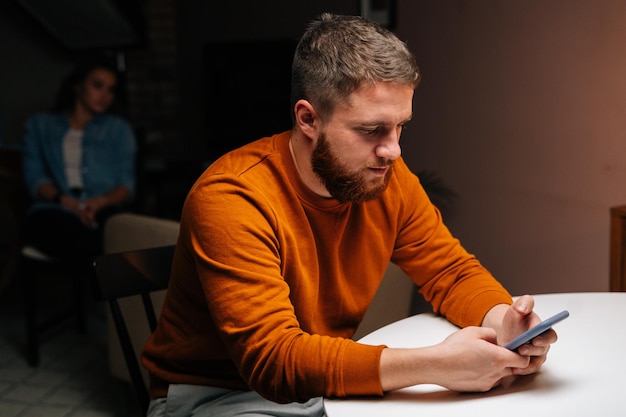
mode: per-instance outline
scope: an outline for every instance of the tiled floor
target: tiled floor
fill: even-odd
[[[0,294],[0,417],[104,417],[139,416],[135,399],[126,385],[108,374],[104,305],[88,300],[87,334],[79,335],[70,321],[42,343],[40,364],[38,368],[29,367],[22,353],[25,341],[20,292],[14,283]]]

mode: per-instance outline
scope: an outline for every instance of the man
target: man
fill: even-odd
[[[276,415],[324,415],[320,396],[383,395],[385,391],[428,382],[459,391],[487,391],[508,375],[536,373],[557,336],[552,330],[514,353],[500,346],[538,322],[531,296],[524,296],[511,306],[511,296],[450,234],[419,183],[400,157],[399,138],[404,125],[412,118],[412,96],[420,78],[417,66],[406,46],[389,31],[361,18],[325,14],[310,25],[296,49],[292,72],[293,130],[248,144],[216,161],[194,184],[185,202],[170,284],[159,325],[144,351],[143,362],[151,374],[151,416]],[[398,265],[411,277],[434,310],[463,328],[434,347],[398,349],[363,345],[350,340],[374,295],[390,260]]]

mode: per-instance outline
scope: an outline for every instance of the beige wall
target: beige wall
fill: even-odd
[[[619,0],[582,1],[562,0],[464,0],[412,1],[399,1],[398,33],[415,53],[423,73],[423,82],[416,92],[414,120],[403,136],[403,154],[413,168],[435,168],[460,197],[456,208],[447,221],[451,229],[514,294],[573,291],[604,291],[608,289],[609,206],[626,203],[626,2]]]

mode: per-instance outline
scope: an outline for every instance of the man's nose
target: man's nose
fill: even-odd
[[[376,157],[382,158],[390,160],[394,160],[400,157],[401,153],[401,148],[399,144],[400,134],[394,130],[393,132],[386,136],[384,140],[376,149]]]

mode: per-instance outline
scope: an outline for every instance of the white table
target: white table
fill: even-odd
[[[507,378],[502,385],[487,393],[458,393],[449,391],[435,385],[420,385],[391,392],[380,398],[324,399],[327,417],[410,416],[460,416],[553,417],[557,416],[576,417],[626,417],[626,328],[623,323],[626,319],[626,293],[567,293],[535,295],[535,311],[544,319],[564,309],[570,310],[570,317],[554,326],[560,338],[552,347],[541,372],[532,376]],[[436,344],[457,329],[443,318],[428,314],[420,314],[388,325],[364,337],[359,341],[369,344],[385,344],[391,347],[415,347]]]

